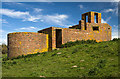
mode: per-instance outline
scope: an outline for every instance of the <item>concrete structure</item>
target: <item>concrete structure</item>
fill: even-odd
[[[37,33],[30,33],[30,38],[28,38],[27,33],[25,36],[24,33],[8,34],[8,46],[9,50],[8,53],[8,57],[12,57],[24,54],[26,54],[24,55],[38,52],[50,51],[53,50],[57,48],[60,48],[61,44],[62,44],[66,43],[70,41],[83,40],[96,40],[97,42],[106,41],[112,40],[111,39],[111,30],[112,30],[110,25],[106,23],[101,23],[101,13],[93,12],[89,12],[82,14],[82,20],[80,20],[78,25],[75,25],[68,28],[64,28],[52,27],[37,31],[39,32]],[[18,42],[18,38],[20,42],[21,41],[21,43],[23,43],[23,46],[22,46],[17,43]],[[36,41],[32,41],[32,45],[30,41],[33,38],[37,39]],[[26,49],[24,49],[28,47],[26,46],[30,46],[30,50]],[[34,52],[35,49],[40,49],[38,50],[37,50]],[[20,50],[18,51],[20,52],[14,53],[19,50],[18,49]],[[31,52],[32,53],[27,53],[27,52]],[[26,43],[25,41],[26,39],[27,41]],[[22,37],[19,36],[21,35]],[[48,39],[47,37],[48,34]],[[45,51],[40,51],[43,50]],[[16,40],[17,38],[17,42]],[[24,40],[22,41],[20,40]],[[48,44],[48,48],[47,46]],[[87,17],[89,18],[86,18]],[[15,42],[12,42],[13,41]],[[41,41],[43,42],[40,42]],[[15,46],[17,47],[14,47]],[[36,48],[33,48],[34,47]]]

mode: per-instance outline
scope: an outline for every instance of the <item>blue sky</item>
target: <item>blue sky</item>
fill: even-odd
[[[102,13],[102,23],[107,23],[112,26],[112,38],[114,38],[118,37],[118,4],[114,2],[115,3],[111,2],[2,2],[2,7],[0,10],[0,14],[2,14],[2,18],[0,18],[0,20],[2,23],[2,28],[0,31],[1,33],[2,31],[2,40],[4,41],[0,41],[2,43],[7,43],[7,34],[13,32],[36,32],[41,29],[53,26],[55,27],[59,27],[68,28],[68,27],[73,25],[78,24],[79,20],[81,20],[81,14],[91,11],[99,12]]]

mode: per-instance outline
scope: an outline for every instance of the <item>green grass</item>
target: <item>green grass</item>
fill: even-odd
[[[60,50],[54,50],[50,52],[46,52],[39,54],[25,56],[7,60],[5,55],[3,55],[2,68],[2,76],[5,77],[38,77],[42,76],[49,77],[118,77],[118,75],[120,72],[118,70],[118,41],[120,41],[120,40],[113,40],[115,41],[110,41],[98,43],[91,44],[93,43],[87,44],[80,44],[73,46],[65,48],[61,48]],[[73,66],[78,66],[76,67],[71,67]]]

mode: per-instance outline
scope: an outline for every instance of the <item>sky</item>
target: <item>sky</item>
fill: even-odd
[[[7,45],[7,35],[8,33],[17,32],[36,32],[39,30],[50,27],[58,27],[67,28],[70,26],[78,24],[81,19],[81,15],[84,13],[91,11],[98,12],[102,13],[102,23],[108,23],[111,27],[112,25],[112,38],[117,38],[118,36],[118,3],[116,2],[2,2],[2,8],[0,8],[0,15],[2,15],[2,18],[0,18],[0,22],[2,22],[2,29],[0,29],[0,30],[2,37],[0,40],[0,44],[2,43],[6,43]]]

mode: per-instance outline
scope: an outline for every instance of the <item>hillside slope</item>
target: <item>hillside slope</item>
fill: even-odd
[[[3,56],[2,67],[2,73],[3,77],[39,77],[43,76],[48,77],[105,77],[103,76],[112,77],[118,77],[118,72],[119,74],[118,67],[118,42],[116,41],[107,41],[109,42],[104,42],[92,44],[86,44],[76,45],[71,47],[65,48],[59,49],[61,50],[56,50],[39,54],[34,55],[30,55],[26,57],[20,58],[19,59],[5,60],[5,58],[7,56]]]

